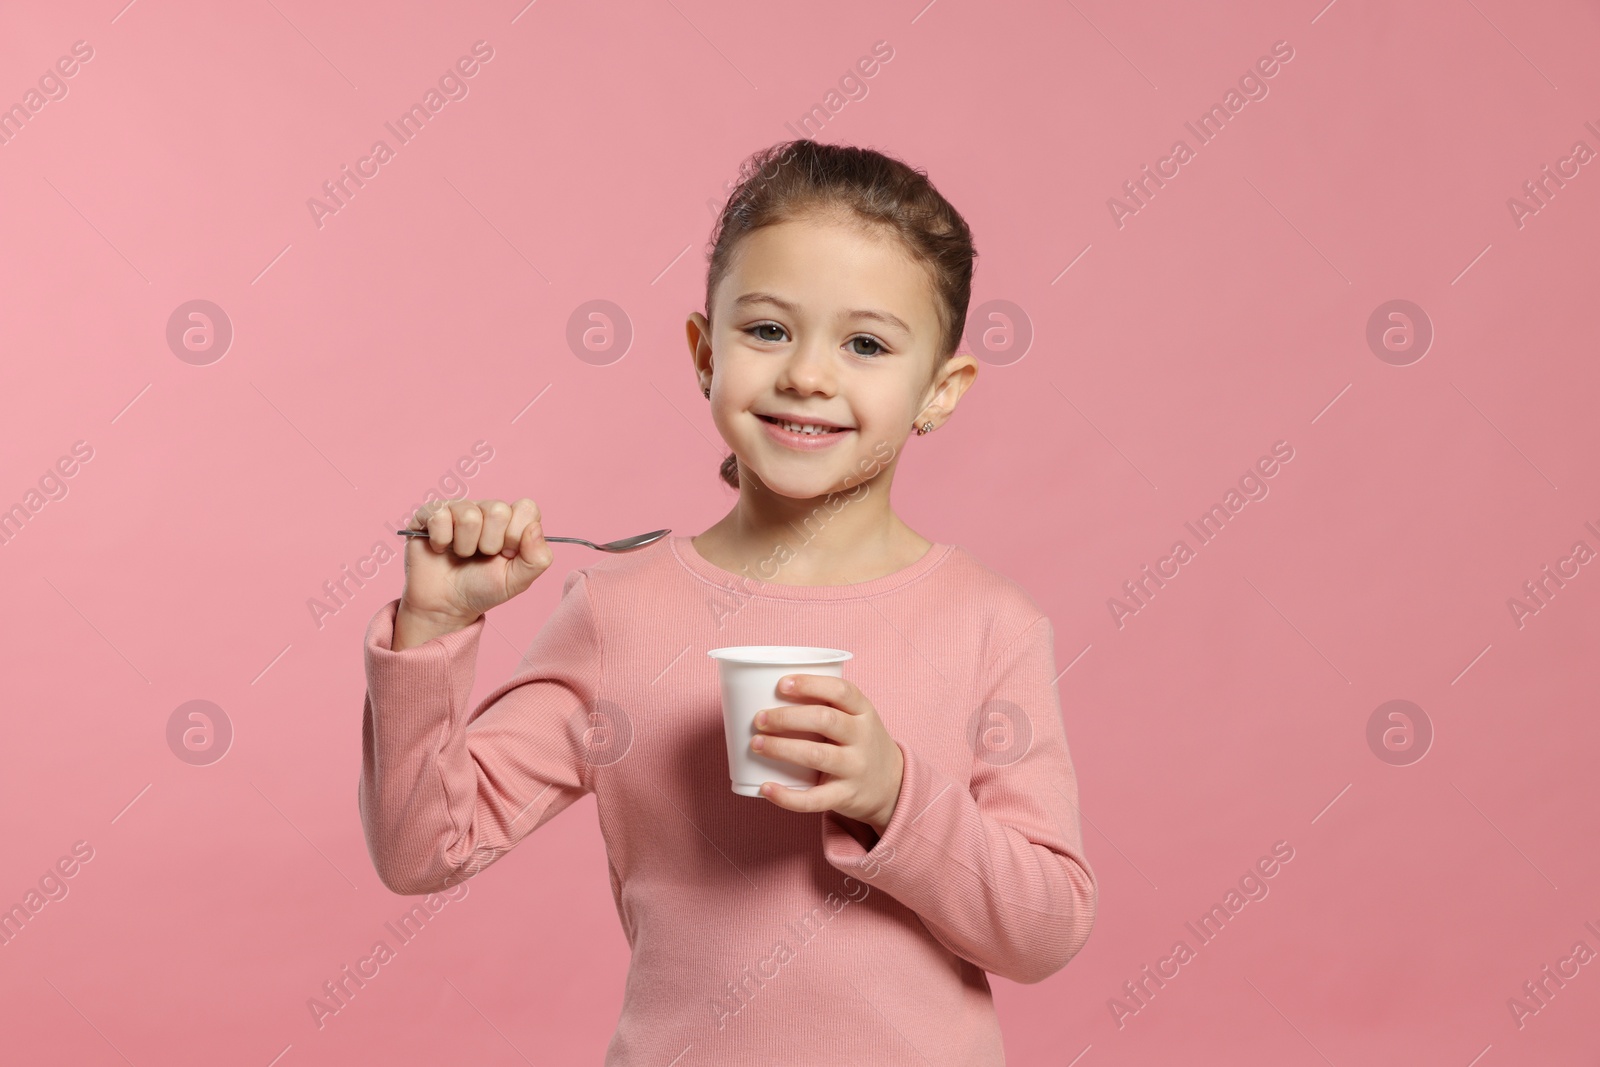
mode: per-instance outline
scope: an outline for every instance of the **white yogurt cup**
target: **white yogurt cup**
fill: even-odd
[[[733,793],[759,797],[761,785],[768,781],[801,789],[818,784],[819,771],[786,761],[770,758],[751,750],[750,745],[755,733],[753,722],[758,711],[777,706],[789,706],[808,703],[778,697],[776,686],[781,677],[792,674],[815,674],[842,677],[842,664],[854,654],[847,651],[807,646],[756,645],[727,647],[709,650],[707,654],[718,661],[730,777]],[[770,736],[787,736],[797,731],[765,732]],[[820,736],[799,730],[809,740]]]

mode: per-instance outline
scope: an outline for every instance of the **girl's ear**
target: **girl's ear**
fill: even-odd
[[[709,345],[709,323],[701,312],[692,312],[686,321],[686,337],[692,357],[696,355],[703,342]]]
[[[978,372],[978,363],[970,354],[959,354],[943,361],[929,387],[928,398],[921,409],[925,414],[931,408],[946,419],[953,412],[962,395],[973,384]]]
[[[686,337],[697,378],[702,389],[708,385],[713,372],[710,324],[704,315],[699,312],[692,312],[686,322]]]

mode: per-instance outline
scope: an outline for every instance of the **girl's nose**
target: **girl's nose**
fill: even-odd
[[[835,391],[836,385],[834,370],[825,342],[808,342],[794,347],[783,363],[776,384],[779,390],[790,389],[802,393],[819,393],[830,395]]]

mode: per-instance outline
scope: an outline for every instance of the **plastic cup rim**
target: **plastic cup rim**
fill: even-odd
[[[853,657],[853,653],[843,650],[811,646],[751,645],[747,646],[729,646],[708,650],[706,654],[722,663],[763,666],[792,666],[841,663]],[[780,651],[785,654],[780,658],[776,653]]]

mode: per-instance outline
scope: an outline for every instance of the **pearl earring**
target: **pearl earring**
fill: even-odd
[[[923,435],[933,431],[934,425],[931,420],[925,422],[920,426],[915,428],[918,435]]]

